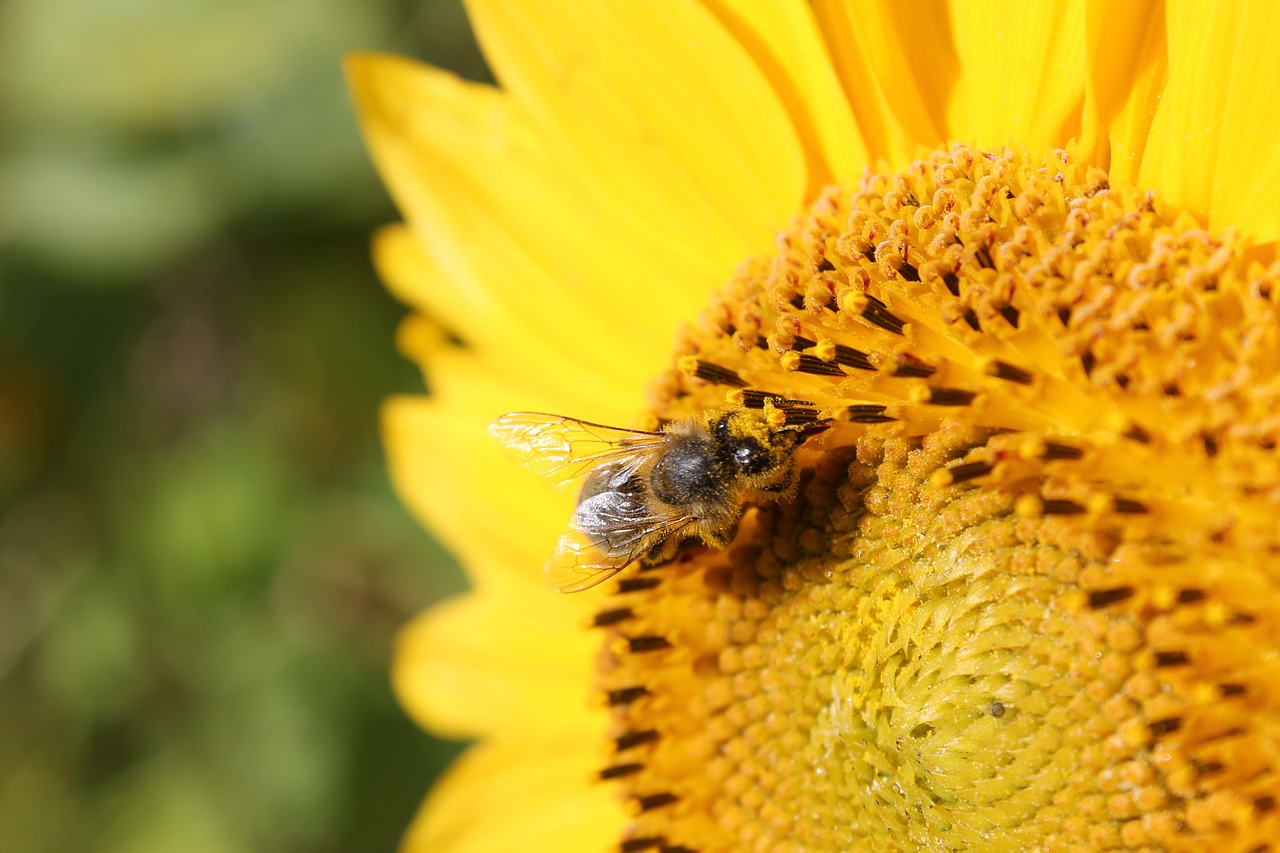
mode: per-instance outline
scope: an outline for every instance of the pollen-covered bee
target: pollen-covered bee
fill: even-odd
[[[621,429],[554,415],[517,412],[501,416],[490,425],[490,432],[527,467],[564,487],[579,485],[577,504],[566,533],[545,566],[548,583],[563,592],[578,592],[606,580],[636,560],[658,562],[672,558],[683,540],[695,538],[716,549],[728,546],[747,505],[769,502],[789,494],[798,480],[793,453],[806,435],[799,427],[772,428],[762,413],[738,406],[706,411],[666,424],[659,433]]]

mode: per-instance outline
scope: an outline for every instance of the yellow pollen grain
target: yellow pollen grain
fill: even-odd
[[[1142,189],[1109,186],[1106,175],[1059,151],[1040,159],[955,146],[926,156],[899,175],[867,175],[857,187],[826,190],[779,242],[779,256],[747,262],[678,343],[672,369],[654,382],[654,417],[674,419],[729,403],[763,409],[768,430],[805,429],[798,482],[785,501],[748,510],[729,549],[694,549],[644,575],[658,584],[609,597],[601,609],[628,606],[637,618],[604,628],[598,680],[603,693],[644,686],[644,698],[610,706],[616,736],[653,729],[658,738],[620,757],[643,768],[612,783],[633,809],[627,837],[705,853],[748,850],[1265,850],[1280,833],[1280,532],[1280,307],[1280,269],[1267,249],[1207,230]],[[627,642],[637,625],[676,644],[669,651],[634,653]]]

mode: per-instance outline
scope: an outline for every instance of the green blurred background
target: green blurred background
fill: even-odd
[[[397,625],[463,584],[453,562],[409,518],[389,490],[377,430],[378,403],[390,393],[423,390],[419,375],[394,352],[393,331],[403,312],[379,287],[367,258],[371,231],[396,217],[362,149],[339,64],[344,51],[374,48],[414,55],[480,80],[487,74],[456,2],[361,0],[5,0],[0,10],[0,844],[5,851],[340,851],[393,849],[432,779],[458,750],[418,731],[397,708],[387,683],[388,657]]]

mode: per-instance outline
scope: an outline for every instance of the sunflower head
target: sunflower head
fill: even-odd
[[[1262,853],[1280,832],[1280,454],[1280,269],[1274,249],[1280,217],[1258,200],[1280,194],[1277,154],[1243,129],[1262,119],[1248,82],[1280,62],[1262,34],[1280,31],[1263,4],[1198,16],[1185,6],[1109,11],[1081,4],[960,7],[937,17],[885,2],[853,12],[840,3],[740,5],[674,1],[655,17],[630,4],[590,6],[570,19],[532,5],[502,13],[477,0],[473,15],[506,93],[474,89],[396,64],[356,74],[372,145],[411,224],[381,242],[379,257],[394,288],[459,331],[466,349],[410,323],[404,341],[432,370],[436,399],[394,404],[388,421],[393,471],[410,501],[462,548],[480,590],[408,630],[396,675],[407,705],[430,725],[486,738],[427,804],[408,846],[618,848],[624,851],[1209,849]],[[708,547],[663,547],[596,590],[553,601],[529,582],[575,510],[490,460],[481,425],[501,411],[525,407],[723,443],[743,453],[709,476],[721,517],[698,508],[687,531]],[[497,830],[485,784],[500,779],[532,814]],[[635,469],[674,500],[686,461]],[[481,481],[485,514],[444,498]],[[429,455],[446,438],[457,459]],[[446,127],[423,125],[421,103]]]

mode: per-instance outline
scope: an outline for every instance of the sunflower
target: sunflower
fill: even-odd
[[[1272,81],[1280,78],[1280,9],[1269,3],[721,2],[471,3],[468,11],[501,88],[477,85],[394,56],[354,56],[347,67],[368,145],[406,221],[377,234],[374,259],[389,288],[413,308],[398,343],[427,372],[431,395],[390,400],[383,415],[391,472],[403,499],[462,559],[474,589],[418,618],[402,632],[392,677],[405,708],[431,731],[478,741],[428,797],[405,842],[405,850],[1268,850],[1280,832],[1280,263],[1280,157]],[[807,428],[794,497],[748,510],[729,548],[701,549],[574,596],[546,591],[538,575],[573,506],[503,458],[484,426],[506,410],[550,411],[597,422],[650,427],[728,405],[756,410],[774,430]]]

